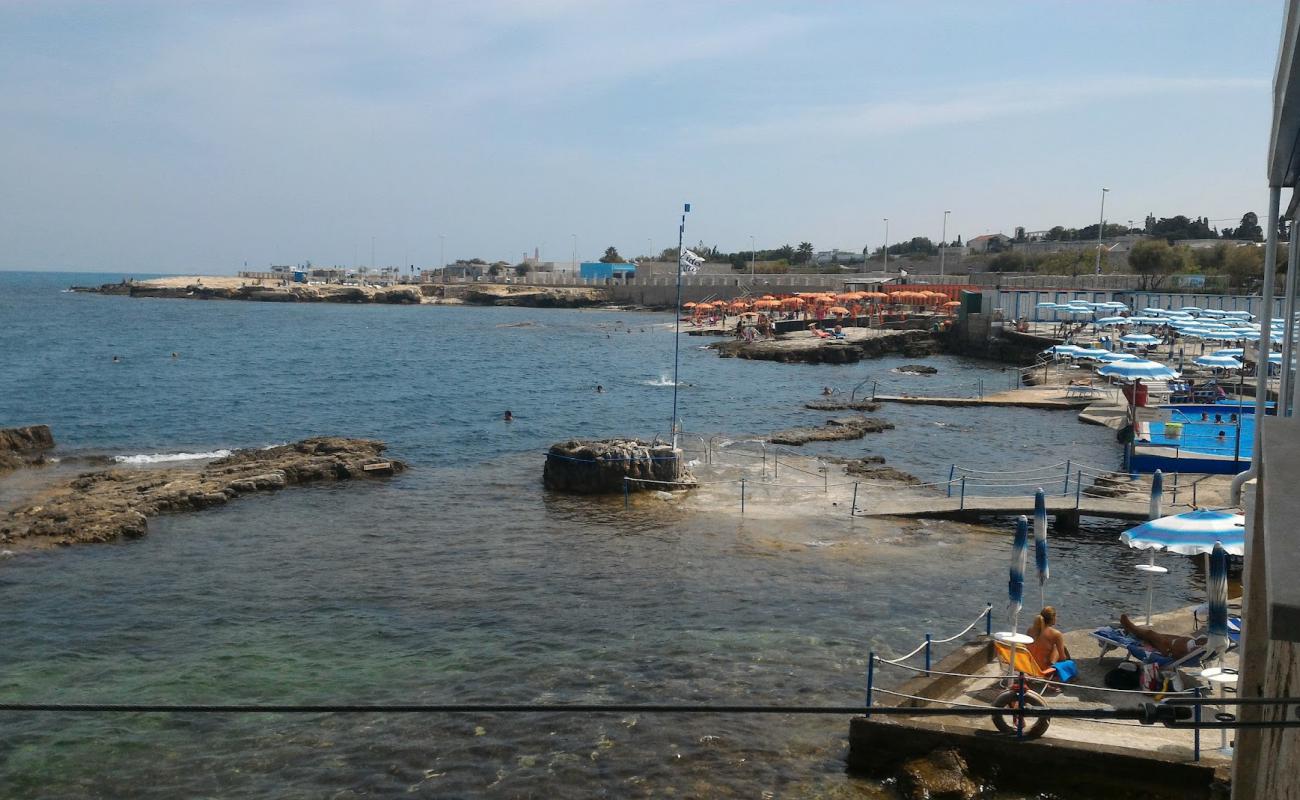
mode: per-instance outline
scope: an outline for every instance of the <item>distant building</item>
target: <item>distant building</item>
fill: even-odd
[[[636,276],[636,264],[630,263],[584,262],[580,265],[579,275],[583,280],[605,280],[612,279],[625,280]]]
[[[1011,242],[1010,237],[1000,234],[988,234],[975,237],[967,241],[967,249],[972,254],[981,254],[991,252],[998,252],[1006,248]]]
[[[813,263],[820,265],[865,263],[865,255],[859,251],[845,251],[837,249],[816,252],[813,257]]]

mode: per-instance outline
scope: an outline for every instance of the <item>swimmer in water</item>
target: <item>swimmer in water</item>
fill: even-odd
[[[504,413],[503,417],[503,421],[508,422],[512,422],[514,418],[511,411],[507,409]]]
[[[1221,441],[1226,439],[1226,432],[1223,430],[1219,430],[1217,434],[1216,438]]]
[[[605,391],[604,387],[603,386],[598,384],[596,388],[596,392],[599,393],[604,393]]]
[[[117,355],[113,355],[111,359],[112,363],[119,363],[120,361],[119,357]]]
[[[179,357],[177,352],[173,352],[171,353],[171,357],[172,359],[176,359]]]

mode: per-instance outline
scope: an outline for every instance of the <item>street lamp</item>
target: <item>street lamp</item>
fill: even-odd
[[[443,283],[447,283],[447,278],[445,256],[445,235],[439,235],[440,245],[440,256],[439,260],[441,273],[442,273]]]
[[[576,274],[578,270],[577,269],[577,237],[576,233],[571,233],[572,241],[572,261],[571,272]]]
[[[755,272],[756,251],[755,247],[755,236],[751,235],[751,283]]]
[[[1095,270],[1095,274],[1100,275],[1101,271],[1102,236],[1104,228],[1104,208],[1106,195],[1110,189],[1103,187],[1101,197],[1101,207],[1099,219],[1099,224],[1097,248]]]
[[[883,251],[883,272],[888,273],[888,242],[889,218],[883,218],[885,231]]]
[[[943,232],[941,236],[940,251],[940,273],[941,283],[944,276],[945,253],[946,247],[946,225],[951,211],[945,209],[943,219]]]

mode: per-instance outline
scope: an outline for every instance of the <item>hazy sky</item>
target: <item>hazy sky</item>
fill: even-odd
[[[1244,210],[1266,211],[1265,157],[1282,2],[993,2],[593,2],[554,0],[392,3],[0,2],[0,268],[218,272],[296,262],[367,264],[373,235],[377,264],[437,265],[442,234],[447,257],[517,258],[539,245],[544,259],[569,260],[575,233],[581,258],[592,259],[613,243],[627,256],[675,245],[681,202],[693,203],[686,239],[734,249],[811,241],[819,249],[879,246],[889,216],[891,241],[923,234],[938,240],[944,209],[951,209],[949,236],[1095,223],[1101,186],[1111,187],[1105,214],[1111,222],[1181,213],[1236,220]]]

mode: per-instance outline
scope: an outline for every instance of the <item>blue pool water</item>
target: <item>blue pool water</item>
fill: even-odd
[[[1221,404],[1213,406],[1186,406],[1173,408],[1170,421],[1182,424],[1177,436],[1170,436],[1163,422],[1150,422],[1150,444],[1175,447],[1190,456],[1205,455],[1249,460],[1253,449],[1254,421],[1253,406],[1243,408]]]

